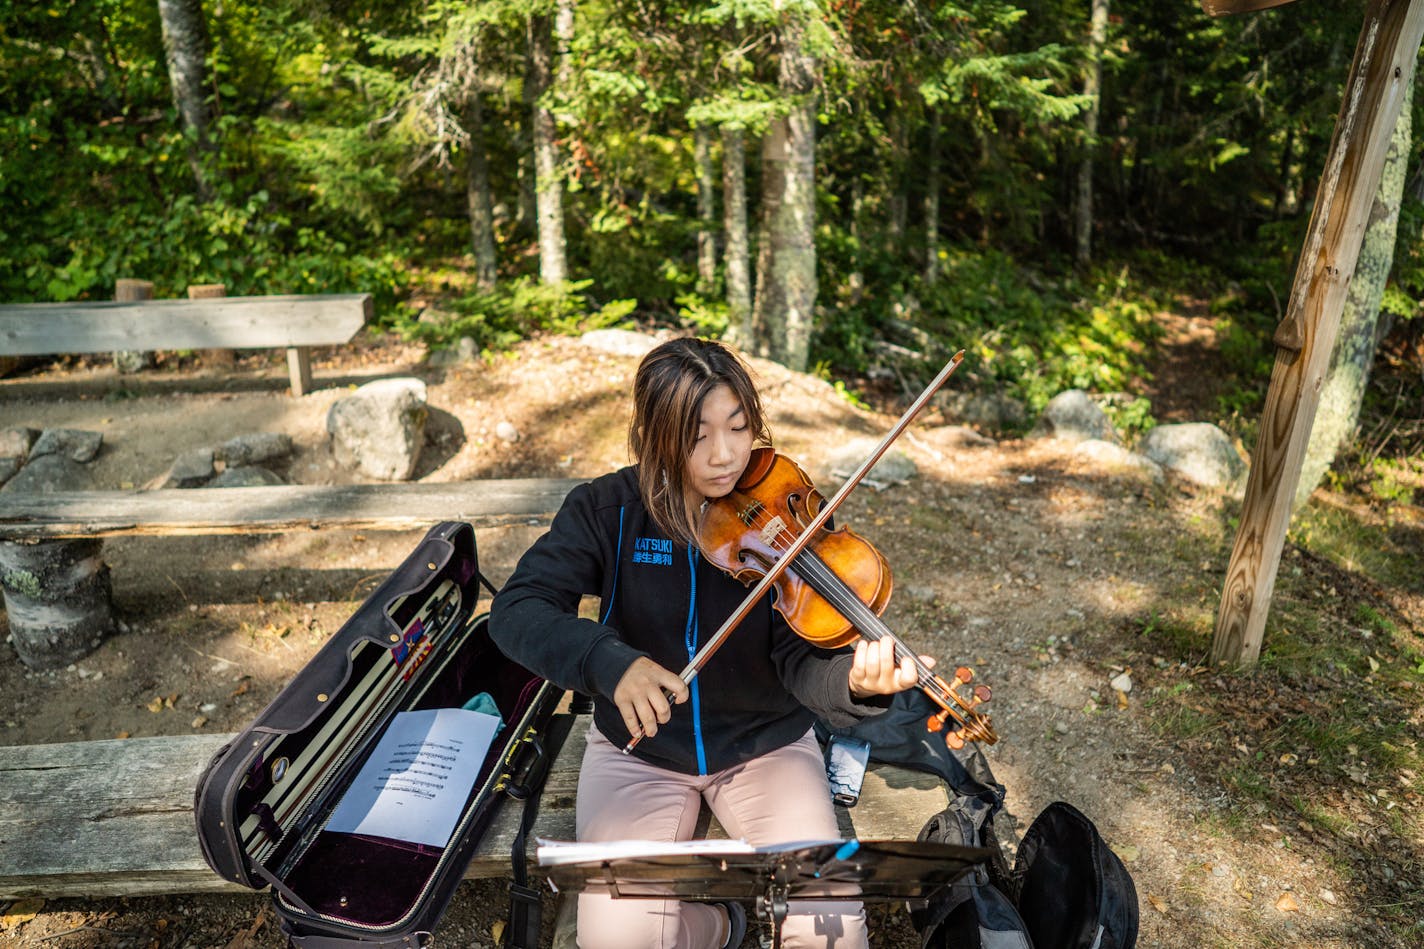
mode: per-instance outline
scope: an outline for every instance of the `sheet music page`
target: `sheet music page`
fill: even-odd
[[[397,713],[374,750],[331,815],[325,830],[370,835],[439,847],[447,845],[500,722],[498,716],[452,708]]]
[[[538,838],[537,861],[540,866],[548,866],[619,859],[698,854],[739,854],[784,852],[828,844],[842,845],[847,842],[840,840],[809,840],[755,847],[743,839],[700,839],[677,842],[634,840],[587,842],[562,841]]]

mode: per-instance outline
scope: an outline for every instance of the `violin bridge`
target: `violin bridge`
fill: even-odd
[[[769,548],[776,548],[778,539],[786,528],[784,522],[780,516],[774,516],[760,529],[760,537],[763,544]]]

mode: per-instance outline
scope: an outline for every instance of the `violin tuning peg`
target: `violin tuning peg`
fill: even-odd
[[[945,742],[948,747],[953,750],[961,750],[965,745],[965,741],[958,731],[953,731],[945,734]]]
[[[937,732],[943,729],[948,716],[947,711],[940,711],[927,719],[927,732]]]
[[[964,684],[972,681],[974,674],[973,670],[969,667],[961,666],[955,670],[955,679],[957,683]]]
[[[988,703],[992,697],[992,691],[989,686],[981,684],[975,687],[973,694],[976,704]]]

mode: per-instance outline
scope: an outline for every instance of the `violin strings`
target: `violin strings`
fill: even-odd
[[[793,564],[810,585],[846,618],[867,639],[876,640],[889,637],[897,664],[908,656],[916,670],[918,687],[936,697],[942,706],[948,701],[967,707],[957,694],[943,687],[942,680],[927,667],[916,653],[908,648],[820,557],[809,551],[803,551],[805,562],[803,567],[801,555]],[[761,529],[771,525],[771,519],[760,505],[747,526]],[[768,545],[784,553],[789,546],[783,538],[789,533],[783,525]]]

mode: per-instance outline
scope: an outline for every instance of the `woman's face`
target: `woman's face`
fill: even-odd
[[[713,499],[725,496],[734,488],[748,462],[753,443],[753,434],[750,430],[746,414],[739,399],[728,385],[722,384],[709,391],[702,403],[697,437],[687,466],[688,490],[698,504],[704,498]]]

